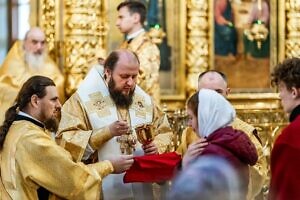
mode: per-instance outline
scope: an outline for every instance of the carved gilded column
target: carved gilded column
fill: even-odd
[[[186,54],[187,76],[187,93],[190,94],[197,89],[197,82],[198,74],[208,69],[209,65],[209,13],[208,15],[209,7],[209,0],[187,0],[187,33],[186,48],[187,56]]]
[[[104,11],[105,9],[105,4],[104,0],[67,0],[63,1],[64,19],[63,29],[64,31],[63,35],[64,47],[64,62],[66,77],[66,91],[67,95],[71,95],[76,90],[78,85],[84,77],[89,69],[91,62],[100,56],[104,56],[106,47],[104,40],[104,36],[107,34],[106,27],[106,23]]]
[[[56,0],[40,0],[40,5],[39,3],[40,8],[41,8],[39,12],[40,12],[39,17],[40,15],[39,25],[44,31],[46,36],[46,40],[49,53],[53,60],[57,60],[58,59],[56,55],[58,53],[55,48],[55,42],[57,35],[56,26],[59,19],[56,19],[59,15],[57,11],[59,5],[56,2]]]
[[[300,57],[300,15],[299,17],[300,9],[300,0],[288,0],[285,2],[286,18],[286,32],[285,53],[285,57],[289,58],[292,57]]]

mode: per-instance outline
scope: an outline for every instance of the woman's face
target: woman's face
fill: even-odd
[[[188,108],[187,107],[188,121],[188,126],[192,127],[193,131],[197,133],[198,133],[198,123],[197,116],[193,113],[192,109]]]

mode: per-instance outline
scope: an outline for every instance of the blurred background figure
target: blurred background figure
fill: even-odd
[[[172,200],[174,199],[179,200],[238,200],[242,199],[240,192],[240,181],[237,173],[233,167],[225,160],[219,157],[215,156],[203,156],[199,157],[178,175],[175,179],[167,199]]]
[[[119,29],[126,37],[126,39],[121,46],[121,48],[125,48],[130,50],[136,53],[140,62],[140,68],[138,80],[137,84],[147,93],[154,99],[155,103],[159,104],[160,100],[159,72],[160,62],[160,53],[158,47],[152,41],[150,37],[148,32],[145,31],[144,27],[144,23],[146,19],[146,13],[147,11],[145,6],[142,2],[136,1],[125,1],[121,3],[117,6],[118,13],[118,17],[116,23],[116,25]]]
[[[214,9],[214,17],[215,23],[214,27],[215,29],[214,38],[215,54],[218,55],[225,56],[232,55],[230,56],[235,56],[237,52],[237,35],[236,30],[234,26],[234,16],[232,10],[231,4],[229,0],[215,0]]]
[[[40,75],[45,76],[50,78],[54,81],[57,86],[59,94],[60,101],[63,102],[65,97],[64,90],[64,78],[61,72],[57,66],[47,53],[46,44],[46,40],[44,32],[38,27],[33,27],[26,33],[24,41],[18,41],[13,45],[3,63],[3,64],[0,68],[0,124],[4,119],[4,114],[7,109],[11,106],[13,102],[16,97],[19,90],[25,81],[32,76],[36,75]]]

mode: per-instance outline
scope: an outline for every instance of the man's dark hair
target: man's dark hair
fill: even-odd
[[[130,14],[137,13],[140,15],[140,23],[143,25],[146,18],[146,9],[145,5],[141,2],[137,1],[136,1],[129,0],[125,1],[119,4],[117,8],[118,12],[122,7],[127,7],[130,13]]]
[[[272,85],[275,86],[282,82],[286,85],[287,89],[292,89],[292,87],[300,88],[300,59],[298,58],[289,58],[291,59],[287,59],[281,63],[278,64],[274,69],[271,75],[272,79],[271,80]]]
[[[224,80],[227,84],[227,76],[222,72],[215,70],[208,70],[206,71],[205,71],[200,74],[199,73],[198,80],[198,81],[207,73],[211,72],[215,72],[219,74]]]
[[[10,127],[13,122],[16,118],[17,114],[19,110],[21,111],[26,108],[28,104],[31,100],[32,95],[36,95],[40,98],[43,98],[46,94],[46,87],[49,86],[55,86],[54,81],[49,78],[42,76],[34,76],[30,78],[23,84],[23,85],[17,96],[13,106],[12,106],[6,111],[5,115],[5,119],[3,123],[0,127],[0,149],[2,149],[5,138]]]
[[[107,58],[104,63],[104,69],[106,69],[106,68],[111,70],[112,71],[114,70],[115,66],[119,59],[119,55],[118,51],[115,51],[111,52]]]

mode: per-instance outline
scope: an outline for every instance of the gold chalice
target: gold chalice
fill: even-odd
[[[153,126],[152,124],[144,124],[140,126],[137,126],[135,129],[135,130],[137,137],[137,139],[141,144],[146,145],[152,142],[154,137],[154,133]]]

